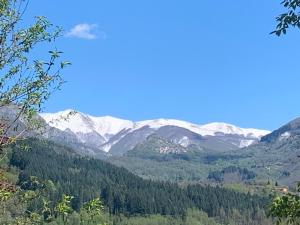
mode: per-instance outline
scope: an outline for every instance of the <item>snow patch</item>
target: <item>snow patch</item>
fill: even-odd
[[[291,133],[289,132],[284,132],[284,133],[280,135],[279,139],[280,141],[286,139],[288,139],[291,135]]]
[[[188,147],[190,143],[190,141],[188,137],[184,136],[183,138],[178,141],[178,144],[184,147]]]
[[[239,148],[242,148],[247,147],[253,144],[254,142],[255,144],[255,140],[241,140],[240,145],[239,143]]]

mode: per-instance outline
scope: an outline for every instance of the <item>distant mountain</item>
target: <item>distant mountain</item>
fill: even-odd
[[[33,119],[36,125],[35,126],[31,126],[29,121],[22,114],[18,117],[19,113],[21,109],[15,105],[9,105],[11,106],[0,107],[0,123],[6,127],[10,126],[10,128],[5,135],[10,136],[18,135],[20,138],[25,137],[33,137],[41,139],[45,139],[61,144],[75,148],[77,152],[84,155],[93,156],[100,158],[104,156],[103,152],[99,150],[99,145],[97,149],[97,147],[93,142],[93,134],[95,135],[94,139],[98,140],[102,138],[98,133],[87,133],[85,137],[89,139],[89,143],[84,143],[78,140],[79,136],[78,134],[76,135],[69,130],[61,130],[47,124],[43,118],[36,114]],[[17,117],[18,119],[14,122],[13,122]]]
[[[225,151],[248,146],[259,141],[262,136],[271,133],[265,130],[239,128],[231,124],[221,123],[212,123],[204,125],[198,125],[183,121],[170,119],[160,119],[135,122],[116,118],[108,116],[100,117],[92,116],[71,110],[66,110],[58,113],[44,113],[40,115],[50,126],[77,137],[77,141],[84,145],[97,151],[103,151],[112,154],[122,155],[133,149],[139,144],[143,143],[149,136],[154,134],[174,143],[186,148],[190,145],[196,145],[201,148],[202,147],[215,150]]]
[[[280,128],[265,136],[261,139],[261,142],[274,142],[279,140],[288,139],[292,137],[300,135],[300,118],[298,118],[294,120],[281,127]]]
[[[286,184],[293,184],[300,180],[300,135],[300,118],[297,118],[269,134],[263,137],[260,142],[256,144],[244,149],[244,153],[249,155],[248,161],[248,165],[254,169],[260,174],[265,173],[269,176],[274,177],[280,182]]]
[[[300,118],[294,120],[272,132],[261,130],[239,128],[230,124],[220,123],[212,123],[205,125],[199,125],[177,120],[163,119],[134,122],[111,117],[95,117],[70,110],[57,113],[36,115],[36,119],[45,123],[42,131],[33,130],[25,131],[24,136],[39,137],[74,148],[77,153],[98,158],[105,158],[118,165],[125,167],[136,174],[145,177],[176,180],[182,180],[187,179],[192,180],[205,180],[208,175],[209,171],[222,170],[224,166],[235,166],[253,171],[257,174],[256,180],[265,180],[271,178],[283,184],[293,184],[300,179],[299,173],[300,169]],[[12,120],[17,114],[19,109],[15,106],[0,108],[0,117],[1,123]],[[20,117],[10,131],[9,135],[26,128],[27,124],[25,119]]]
[[[122,157],[117,156],[109,158],[110,162],[126,168],[136,174],[140,176],[152,179],[156,179],[178,181],[205,181],[211,182],[209,174],[212,173],[221,177],[221,182],[229,182],[233,177],[239,178],[239,174],[233,173],[225,175],[222,171],[227,168],[238,168],[238,171],[248,172],[255,174],[255,181],[262,184],[269,180],[274,184],[276,181],[280,185],[287,185],[293,188],[300,179],[300,117],[290,122],[269,134],[261,138],[259,142],[240,149],[230,149],[230,142],[220,140],[218,136],[202,136],[181,128],[180,133],[177,128],[170,126],[166,126],[159,129],[140,143],[135,146],[131,151],[127,151]],[[187,138],[181,139],[179,138],[185,135]],[[239,179],[233,179],[235,181]]]

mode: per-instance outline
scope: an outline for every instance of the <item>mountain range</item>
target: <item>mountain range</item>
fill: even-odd
[[[300,118],[296,119],[272,132],[256,129],[247,129],[224,123],[211,123],[203,125],[199,125],[184,121],[169,119],[160,119],[135,122],[107,116],[101,117],[92,116],[72,110],[66,110],[58,113],[44,113],[36,116],[37,120],[44,124],[42,132],[31,130],[24,135],[31,137],[40,137],[59,144],[69,146],[81,155],[104,159],[116,165],[126,168],[130,171],[142,177],[156,179],[179,181],[183,180],[194,181],[206,181],[210,177],[215,177],[216,174],[228,177],[223,171],[231,171],[240,172],[247,168],[246,175],[250,174],[257,180],[264,181],[268,179],[273,179],[283,184],[292,185],[300,178],[299,172],[300,168],[299,160],[300,152]],[[0,108],[0,121],[8,121],[15,117],[18,110],[16,106]],[[16,129],[23,129],[27,126],[26,121],[21,116],[9,133],[13,135]],[[230,180],[239,180],[245,173],[233,178],[231,173]]]
[[[72,137],[72,143],[74,139],[82,145],[91,148],[95,153],[104,152],[113,155],[122,155],[133,149],[138,145],[146,141],[149,136],[155,135],[163,138],[175,144],[184,148],[191,146],[196,146],[200,149],[205,149],[217,151],[226,151],[249,146],[260,141],[262,137],[270,133],[266,130],[240,128],[230,124],[216,122],[203,125],[199,125],[184,121],[171,119],[158,119],[135,122],[121,119],[109,116],[100,117],[96,117],[72,110],[65,110],[65,111],[54,113],[44,113],[40,114],[50,127],[57,129]]]
[[[241,180],[246,176],[252,179],[243,182],[249,182],[259,186],[265,184],[268,180],[281,185],[287,185],[293,188],[300,179],[300,118],[297,118],[274,131],[264,136],[257,142],[243,148],[228,149],[223,145],[219,145],[214,149],[199,149],[199,146],[191,145],[186,148],[175,143],[161,136],[153,135],[148,137],[145,141],[138,145],[132,150],[120,157],[110,157],[108,160],[114,164],[123,167],[136,174],[145,178],[178,181],[207,182],[211,182],[213,177],[215,181],[224,183]]]

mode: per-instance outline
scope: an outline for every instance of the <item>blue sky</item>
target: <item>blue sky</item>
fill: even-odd
[[[190,0],[186,1],[168,0],[107,0],[63,1],[55,0],[47,1],[31,0],[25,19],[38,15],[45,15],[52,23],[64,27],[66,35],[56,42],[57,48],[65,52],[64,57],[72,62],[72,66],[64,71],[64,77],[67,81],[62,90],[54,95],[46,105],[46,111],[53,112],[69,108],[95,115],[109,115],[132,120],[140,120],[158,118],[175,118],[202,124],[208,122],[219,121],[231,123],[244,127],[252,127],[268,129],[274,129],[300,115],[300,77],[299,70],[300,48],[299,44],[300,30],[291,30],[287,36],[279,38],[269,35],[275,25],[275,17],[283,10],[280,5],[280,1],[242,1],[230,0],[226,1]]]

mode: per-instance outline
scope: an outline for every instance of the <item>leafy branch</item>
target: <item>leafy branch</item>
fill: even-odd
[[[286,10],[287,11],[281,14],[276,18],[277,24],[276,29],[270,33],[273,34],[280,36],[283,34],[286,34],[288,29],[291,27],[293,27],[300,28],[300,14],[299,10],[300,6],[300,0],[283,0],[281,3]]]

